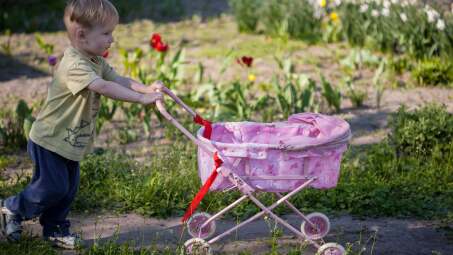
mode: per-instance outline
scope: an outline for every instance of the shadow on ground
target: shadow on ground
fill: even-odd
[[[0,53],[0,70],[1,68],[0,77],[0,82],[2,82],[17,79],[23,77],[27,78],[31,78],[44,77],[49,75],[41,71],[21,62],[14,58],[10,56]]]

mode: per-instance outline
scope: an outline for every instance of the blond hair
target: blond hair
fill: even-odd
[[[64,22],[69,34],[70,38],[73,36],[72,33],[76,24],[89,29],[94,27],[97,25],[105,25],[118,23],[119,17],[117,10],[111,2],[107,0],[69,0],[66,6],[64,14]]]

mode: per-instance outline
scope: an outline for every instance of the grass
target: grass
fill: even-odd
[[[22,240],[18,243],[14,243],[0,242],[0,248],[1,254],[5,254],[24,255],[28,254],[33,255],[54,255],[58,254],[57,250],[56,250],[49,244],[35,237],[27,235],[24,235]]]
[[[453,146],[446,154],[437,154],[428,159],[419,159],[415,157],[397,158],[391,146],[385,141],[357,154],[347,153],[343,162],[340,184],[334,189],[328,190],[310,189],[303,191],[292,200],[296,206],[309,211],[346,212],[354,215],[371,216],[388,216],[432,218],[446,217],[448,211],[453,208],[448,186],[452,171]],[[82,182],[80,192],[73,209],[81,211],[102,208],[123,212],[132,211],[149,216],[166,217],[172,215],[181,215],[201,185],[197,175],[193,146],[180,143],[169,148],[153,160],[150,166],[140,166],[126,158],[108,153],[104,155],[89,157],[82,165]],[[200,205],[201,209],[211,212],[218,211],[239,196],[237,192],[219,193],[209,193]],[[259,211],[251,202],[241,203],[232,213],[232,216],[247,217]],[[260,198],[270,205],[276,198],[270,194],[261,194]],[[284,208],[277,210],[281,213],[287,212]]]
[[[428,156],[413,155],[397,156],[395,148],[385,139],[380,143],[364,147],[352,147],[346,154],[343,160],[339,185],[335,189],[325,190],[309,189],[300,193],[292,200],[297,207],[307,211],[322,211],[331,214],[347,212],[357,216],[383,216],[414,217],[428,219],[440,219],[447,224],[452,220],[453,201],[450,187],[453,173],[453,142],[441,150],[434,149]],[[124,212],[134,211],[149,216],[163,217],[181,215],[201,184],[197,176],[195,147],[170,130],[167,135],[173,134],[173,144],[156,149],[154,158],[147,164],[141,164],[123,155],[108,152],[98,155],[92,155],[82,162],[82,179],[81,188],[74,206],[74,211],[97,210],[103,209]],[[112,255],[147,254],[183,254],[173,248],[159,249],[155,247],[138,247],[130,243],[119,244],[112,240],[79,250],[78,254],[107,254]],[[58,254],[52,247],[34,237],[27,237],[18,244],[0,243],[0,248],[8,254]],[[239,194],[232,192],[222,193],[210,193],[201,204],[201,209],[214,212],[231,202]],[[283,245],[278,243],[282,231],[270,224],[269,255],[279,254],[281,249],[289,250],[289,254],[299,254],[304,251],[305,246],[295,247]],[[377,237],[376,233],[368,237],[360,236],[357,241],[344,244],[349,254],[363,254],[365,247],[374,247]],[[2,196],[15,193],[28,181],[21,177],[19,182],[13,185],[0,181],[0,192]],[[242,218],[257,212],[256,208],[250,203],[242,203],[229,215]],[[268,204],[272,202],[275,198],[268,194],[263,194],[260,198]],[[252,254],[249,250],[240,254]],[[341,233],[336,237],[342,239]],[[286,211],[279,209],[280,214]]]
[[[440,151],[434,146],[431,154],[427,156],[415,155],[398,156],[394,147],[385,139],[384,141],[366,148],[356,149],[352,148],[345,154],[342,164],[340,181],[336,188],[327,190],[307,189],[295,196],[292,200],[297,207],[307,211],[322,211],[334,213],[349,213],[353,215],[368,216],[414,217],[427,219],[446,218],[453,207],[450,185],[453,173],[453,143],[445,144]],[[175,136],[173,145],[157,147],[154,155],[147,165],[139,163],[125,156],[108,152],[101,155],[91,155],[81,163],[81,188],[72,209],[81,212],[103,209],[121,212],[136,212],[147,216],[164,217],[182,215],[201,185],[197,172],[195,146]],[[202,202],[199,208],[212,213],[218,211],[235,200],[240,195],[236,192],[210,192]],[[5,196],[13,194],[19,190],[28,182],[27,176],[21,176],[14,185],[4,179],[0,183],[0,195]],[[251,202],[243,202],[229,214],[235,217],[247,217],[259,211]],[[277,199],[270,193],[259,194],[260,199],[269,204]],[[284,213],[286,209],[278,207],[277,212]]]

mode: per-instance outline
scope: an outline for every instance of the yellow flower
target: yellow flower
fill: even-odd
[[[252,82],[254,82],[256,80],[256,76],[253,74],[249,74],[248,76],[248,80]]]
[[[330,12],[330,19],[335,22],[337,21],[339,17],[337,13],[336,12],[332,12],[331,14]]]
[[[320,0],[319,3],[319,4],[322,8],[326,7],[327,3],[327,1],[325,0]]]

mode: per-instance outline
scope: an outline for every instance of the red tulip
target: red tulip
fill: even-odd
[[[161,42],[161,38],[160,34],[155,33],[153,34],[152,35],[150,42],[151,45],[154,49],[154,45],[155,45],[159,42]]]
[[[160,34],[155,33],[155,34],[152,35],[150,42],[151,47],[157,51],[160,52],[165,52],[168,50],[169,46],[163,42],[162,41]]]
[[[109,51],[107,50],[103,53],[102,57],[107,58],[109,55]]]
[[[164,44],[163,42],[159,42],[155,45],[154,49],[158,51],[159,52],[165,52],[167,51],[169,47],[168,44]]]
[[[242,57],[237,59],[237,62],[241,65],[245,65],[247,67],[251,67],[253,62],[253,57],[245,56]]]

